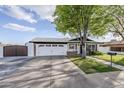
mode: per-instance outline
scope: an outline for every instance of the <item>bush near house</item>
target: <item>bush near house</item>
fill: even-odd
[[[112,57],[112,62],[116,64],[123,65],[124,67],[124,55],[116,55]],[[106,54],[102,54],[104,55],[97,55],[93,56],[96,57],[100,59],[106,60],[107,61],[111,61],[111,59],[110,55]]]
[[[94,61],[96,60],[88,59],[89,58],[84,59],[80,57],[69,57],[72,62],[76,65],[83,71],[87,74],[101,72],[105,72],[114,71],[118,71],[118,69],[114,68],[111,69],[108,65],[105,65],[101,63]]]
[[[89,55],[103,55],[104,53],[97,51],[91,51],[90,50]]]

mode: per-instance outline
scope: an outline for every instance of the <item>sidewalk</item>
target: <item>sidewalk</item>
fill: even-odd
[[[92,59],[93,59],[101,63],[108,65],[109,65],[112,63],[110,61],[107,61],[93,57],[89,56],[86,57]],[[121,70],[124,70],[124,66],[118,65],[114,63],[111,64],[113,65],[112,66]]]

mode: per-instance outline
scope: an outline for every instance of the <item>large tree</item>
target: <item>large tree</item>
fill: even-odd
[[[114,33],[112,34],[116,37],[121,37],[123,41],[124,39],[124,6],[121,6],[117,5],[115,6],[107,6],[106,9],[107,9],[106,13],[111,16],[112,19],[113,17],[114,23],[113,21],[110,25],[109,23],[108,32]]]
[[[105,12],[106,11],[104,7],[106,6],[101,6],[85,5],[77,5],[75,6],[71,5],[67,6],[65,5],[63,6],[56,6],[55,15],[54,13],[55,19],[55,21],[54,22],[56,26],[57,31],[61,32],[65,34],[65,33],[69,33],[71,34],[80,36],[80,39],[81,43],[80,41],[81,50],[84,52],[81,52],[83,58],[84,57],[85,59],[86,55],[86,45],[87,35],[90,34],[94,35],[95,36],[99,36],[104,35],[107,31],[107,29],[106,29],[108,25],[108,23],[113,22],[113,20],[111,20],[110,16],[106,15]],[[83,40],[82,38],[83,35]]]

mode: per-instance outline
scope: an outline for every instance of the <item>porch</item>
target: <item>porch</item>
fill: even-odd
[[[76,43],[72,42],[74,43],[71,42],[67,44],[67,55],[71,56],[72,55],[79,55],[81,51],[80,52],[81,49],[79,41],[78,43],[74,42]],[[86,42],[86,45],[87,55],[92,51],[97,51],[97,44],[98,43],[94,42],[89,41],[91,42]]]

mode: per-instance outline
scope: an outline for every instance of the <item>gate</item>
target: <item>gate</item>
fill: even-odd
[[[14,45],[12,46],[4,46],[3,51],[3,53],[4,57],[15,56],[27,56],[27,46],[22,46]]]

